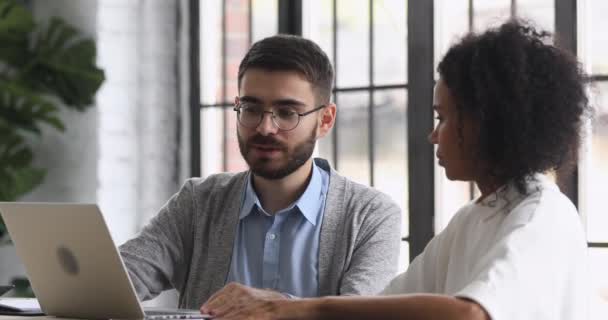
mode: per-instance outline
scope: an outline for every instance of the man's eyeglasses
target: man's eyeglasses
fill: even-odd
[[[262,105],[245,102],[240,102],[233,108],[237,113],[237,118],[240,124],[249,129],[254,129],[258,127],[263,120],[265,114],[270,114],[273,122],[281,131],[289,131],[295,129],[300,122],[300,118],[313,113],[327,106],[323,105],[309,111],[302,113],[298,113],[294,107],[282,106],[272,108],[271,111],[266,111]]]

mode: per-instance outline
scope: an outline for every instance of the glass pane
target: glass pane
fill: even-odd
[[[333,1],[321,0],[308,0],[302,2],[303,10],[303,35],[318,44],[327,55],[335,66],[335,62],[333,60]]]
[[[604,248],[589,248],[590,272],[590,277],[592,285],[591,292],[590,315],[590,319],[596,320],[605,319],[608,314],[608,275],[605,270],[608,270],[608,249]]]
[[[446,178],[444,169],[436,165],[435,168],[436,172],[435,179],[435,221],[434,219],[435,234],[437,234],[446,227],[453,216],[459,209],[471,200],[471,183],[459,181],[451,181]]]
[[[338,169],[341,174],[362,184],[370,185],[369,146],[368,113],[369,93],[366,91],[339,93],[338,96],[339,106],[337,106],[338,136]]]
[[[348,1],[338,1],[338,27],[337,50],[337,87],[362,86],[369,86],[369,0],[350,0]]]
[[[458,210],[472,199],[478,191],[472,183],[460,181],[451,181],[446,177],[444,168],[440,167],[436,158],[435,159],[435,213],[434,222],[435,234],[437,234],[446,227],[451,219]],[[435,154],[437,150],[437,145],[434,148]],[[437,120],[435,120],[435,125],[437,124]]]
[[[222,152],[223,136],[222,109],[218,108],[203,108],[200,113],[201,129],[200,135],[201,151],[201,176],[206,177],[211,174],[223,171],[223,161]]]
[[[375,149],[374,170],[374,186],[381,191],[388,194],[400,207],[403,213],[402,222],[402,236],[407,238],[409,231],[408,199],[407,180],[407,126],[406,119],[407,93],[405,89],[399,90],[382,90],[374,93],[374,145]]]
[[[234,101],[234,97],[238,94],[238,67],[241,61],[248,49],[249,45],[249,31],[248,29],[249,9],[247,0],[226,0],[226,43],[225,47],[226,51],[224,55],[226,72],[226,84],[224,100],[228,102]]]
[[[274,35],[278,32],[278,0],[252,0],[252,43],[267,37]]]
[[[226,0],[226,34],[225,53],[223,52],[222,39],[222,1],[201,1],[201,40],[200,44],[201,78],[200,77],[202,104],[212,104],[232,101],[237,92],[237,78],[238,66],[248,47],[248,0]],[[226,72],[226,79],[222,79],[224,71]]]
[[[489,27],[494,27],[504,22],[511,17],[511,0],[474,0],[473,3],[474,17],[473,22],[474,30],[477,32],[483,31]]]
[[[222,23],[221,15],[222,9],[220,0],[210,0],[200,2],[200,58],[200,92],[202,104],[213,104],[217,103],[221,100],[222,84],[222,57],[221,59]]]
[[[202,104],[221,104],[230,103],[238,93],[237,83],[238,73],[238,66],[248,47],[249,37],[249,0],[226,0],[224,5],[225,13],[225,21],[222,20],[223,1],[213,0],[211,1],[201,1],[200,18],[201,28],[200,57],[201,71],[200,75]],[[236,120],[234,114],[229,108],[218,107],[204,109],[201,113],[201,167],[203,176],[224,170],[233,171],[244,170],[246,166],[239,153],[235,126]],[[222,31],[225,22],[225,43],[223,45]],[[228,166],[224,169],[224,156]],[[224,147],[224,139],[226,135],[226,144]]]
[[[333,1],[321,0],[309,0],[302,2],[303,10],[303,35],[318,44],[335,66],[333,54],[333,29],[334,25],[333,16]],[[335,160],[333,156],[334,141],[337,128],[335,128],[325,137],[318,141],[317,147],[314,155],[325,159],[335,166]]]
[[[608,1],[602,0],[588,0],[584,1],[580,1],[578,18],[579,34],[579,54],[587,64],[588,68],[592,74],[608,74],[608,34],[604,31],[608,29],[608,19],[605,18],[606,12],[608,12]]]
[[[550,32],[554,32],[555,28],[555,0],[517,0],[516,5],[516,13],[518,17],[531,20],[539,27]]]
[[[591,124],[591,133],[586,135],[588,137],[585,145],[579,170],[579,186],[580,192],[579,199],[581,212],[583,213],[587,221],[587,232],[588,240],[592,242],[608,242],[608,216],[605,209],[605,186],[608,179],[608,83],[603,82],[594,84],[591,89],[591,102],[594,106],[596,112]]]
[[[247,170],[248,166],[242,157],[239,150],[237,134],[237,121],[235,112],[230,108],[224,110],[226,117],[226,128],[225,128],[227,137],[226,138],[226,172],[237,172]]]
[[[469,31],[469,13],[468,0],[435,0],[434,13],[434,34],[435,56],[435,65],[436,67],[451,45],[455,43]],[[435,79],[438,79],[438,73],[435,71]]]
[[[226,0],[226,42],[225,46],[226,52],[222,52],[222,1],[213,0],[211,1],[202,1],[200,17],[201,24],[200,59],[201,71],[200,75],[202,104],[212,104],[232,102],[237,93],[237,78],[238,66],[248,47],[248,0]],[[226,79],[222,79],[224,71],[226,72]]]
[[[406,1],[400,0],[378,0],[373,2],[374,6],[374,45],[373,49],[374,59],[374,85],[406,83],[407,81],[407,20]]]
[[[409,242],[405,241],[402,241],[400,247],[400,253],[398,267],[398,274],[402,273],[406,271],[409,265],[410,260],[409,255]]]

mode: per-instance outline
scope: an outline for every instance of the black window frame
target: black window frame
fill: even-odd
[[[407,118],[407,154],[409,192],[407,196],[409,205],[409,236],[401,240],[409,242],[410,254],[410,261],[419,254],[434,235],[435,196],[434,175],[434,155],[433,146],[427,142],[426,137],[433,128],[433,116],[431,107],[433,98],[434,76],[434,1],[407,1],[407,27],[408,75],[406,83],[387,85],[374,85],[373,73],[374,63],[373,0],[369,0],[369,77],[370,85],[358,87],[334,87],[334,100],[337,104],[338,92],[369,92],[368,111],[370,185],[374,186],[374,170],[375,166],[373,137],[374,131],[374,92],[389,89],[406,89],[408,95]],[[231,110],[232,102],[226,101],[214,104],[201,104],[200,81],[199,43],[200,39],[199,0],[189,0],[190,64],[190,107],[191,155],[190,168],[192,176],[201,176],[201,135],[200,113],[203,108],[224,108],[224,124],[226,124],[227,110]],[[555,33],[560,41],[556,44],[576,54],[577,38],[577,0],[555,0]],[[279,33],[302,35],[302,0],[278,0],[278,22]],[[559,187],[578,208],[578,168],[569,172],[561,171],[557,173]],[[333,63],[337,71],[337,0],[332,0],[333,12]],[[338,139],[340,130],[337,122],[333,136],[333,166],[339,170]],[[225,20],[226,0],[222,0],[222,49],[224,58],[226,53]],[[249,0],[249,45],[252,39],[252,0]],[[587,242],[590,248],[608,248],[608,242]],[[469,29],[473,29],[473,0],[469,0]],[[227,133],[223,130],[224,170],[227,166],[226,151]],[[222,88],[226,87],[226,63],[222,60]],[[517,0],[511,0],[511,16],[517,15]],[[590,80],[608,82],[608,75],[596,75]],[[469,192],[473,195],[472,184]]]

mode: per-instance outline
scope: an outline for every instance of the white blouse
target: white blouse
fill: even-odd
[[[581,221],[574,206],[552,181],[543,175],[536,175],[527,185],[527,195],[521,195],[511,183],[479,202],[473,201],[460,209],[443,231],[431,240],[422,254],[415,258],[406,272],[396,277],[385,290],[383,294],[427,293],[444,294],[471,299],[482,305],[494,320],[534,320],[587,319],[587,245]]]

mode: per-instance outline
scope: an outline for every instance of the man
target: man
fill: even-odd
[[[235,98],[235,109],[238,122],[238,138],[240,151],[250,168],[248,172],[216,174],[206,179],[190,179],[168,202],[138,237],[125,243],[120,249],[139,297],[148,300],[166,289],[175,288],[180,292],[179,305],[183,308],[197,308],[227,283],[234,282],[256,288],[266,288],[260,294],[283,298],[291,296],[310,297],[329,295],[355,295],[376,293],[383,289],[396,271],[400,237],[400,210],[386,195],[348,180],[332,170],[325,160],[311,158],[317,139],[326,136],[335,123],[336,105],[330,102],[333,79],[333,69],[325,53],[313,42],[299,37],[279,35],[255,43],[242,61],[239,68],[239,96]]]

